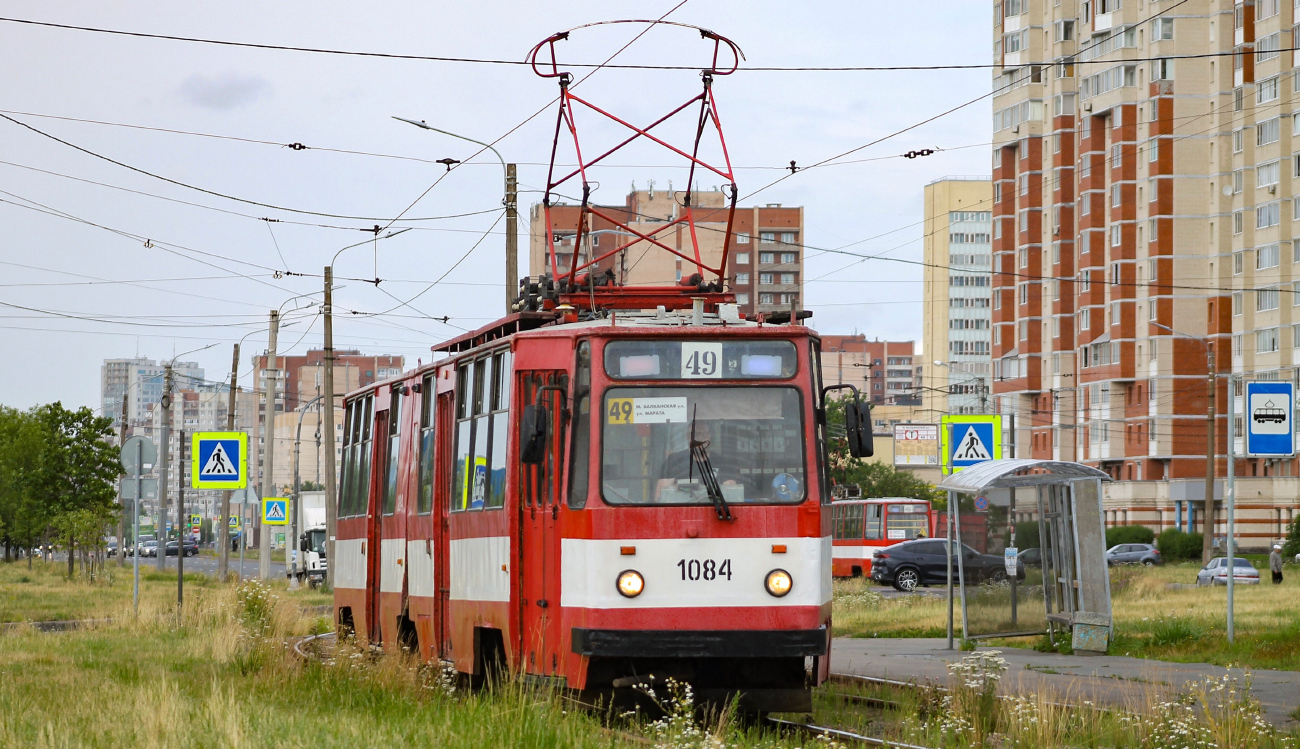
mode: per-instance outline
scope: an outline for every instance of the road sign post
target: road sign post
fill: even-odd
[[[147,465],[150,470],[157,459],[157,447],[149,438],[141,436],[133,436],[122,446],[120,461],[127,473],[134,476],[133,529],[132,539],[133,551],[133,608],[138,617],[139,589],[139,505],[146,492],[143,477]],[[153,494],[157,498],[157,481],[154,479]],[[125,543],[119,549],[119,554],[125,554]]]

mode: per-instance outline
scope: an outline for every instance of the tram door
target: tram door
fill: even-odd
[[[376,433],[376,442],[383,444],[383,461],[375,464],[380,468],[380,479],[378,486],[379,523],[382,540],[379,544],[381,633],[384,641],[390,645],[397,644],[398,620],[401,614],[405,591],[406,517],[404,512],[398,512],[398,497],[403,487],[399,486],[403,478],[399,470],[401,461],[400,442],[404,426],[401,389],[393,388],[384,400],[390,408],[380,413],[384,419],[383,430]]]
[[[451,658],[450,593],[450,542],[449,529],[450,495],[454,463],[452,438],[455,420],[454,405],[454,392],[450,391],[438,393],[436,440],[436,485],[438,493],[435,505],[437,512],[435,531],[435,556],[434,567],[437,603],[435,613],[436,628],[435,639],[439,656],[443,658]]]
[[[539,674],[553,674],[558,671],[560,648],[560,542],[557,531],[558,505],[560,494],[560,466],[564,465],[562,436],[565,427],[561,414],[562,393],[555,390],[539,391],[546,385],[562,387],[567,379],[561,371],[520,372],[519,389],[522,405],[544,403],[550,415],[550,435],[543,461],[537,465],[520,465],[519,488],[521,520],[520,524],[522,559],[521,574],[521,642],[519,651],[523,658],[523,671]]]
[[[383,497],[387,474],[389,447],[390,411],[387,395],[382,389],[375,397],[375,417],[373,425],[372,454],[372,467],[367,494],[367,531],[365,544],[366,572],[366,624],[367,638],[373,645],[383,642],[381,607],[383,528],[382,518]]]

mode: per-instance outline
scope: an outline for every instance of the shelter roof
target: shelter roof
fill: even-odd
[[[1095,478],[1108,481],[1112,478],[1104,471],[1074,462],[1033,459],[1002,459],[987,461],[971,466],[945,478],[938,486],[940,490],[964,493],[978,493],[986,489],[1033,486],[1066,482],[1086,478]]]

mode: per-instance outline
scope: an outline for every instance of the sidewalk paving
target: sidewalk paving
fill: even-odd
[[[1241,680],[1245,671],[1200,663],[1175,663],[1122,656],[1080,656],[1038,652],[1028,649],[983,647],[979,650],[998,649],[1009,666],[1003,679],[1001,693],[1008,694],[1046,690],[1062,701],[1092,700],[1095,704],[1134,708],[1144,703],[1152,692],[1165,698],[1174,696],[1189,681],[1230,674]],[[967,655],[958,649],[946,650],[946,639],[914,638],[838,638],[833,641],[831,667],[834,672],[908,681],[946,683],[948,677],[947,664]],[[1289,714],[1300,706],[1300,671],[1252,670],[1251,692],[1260,702],[1266,719],[1278,726],[1294,727],[1297,721]]]

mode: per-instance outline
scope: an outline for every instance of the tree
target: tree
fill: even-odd
[[[935,510],[946,510],[946,497],[931,484],[918,478],[909,471],[897,469],[887,464],[866,459],[854,459],[849,452],[845,428],[845,399],[829,399],[826,407],[828,467],[834,484],[858,484],[864,497],[905,497],[930,501]]]
[[[86,406],[72,412],[57,402],[35,408],[33,413],[41,428],[46,447],[35,480],[35,490],[49,509],[49,519],[80,510],[87,510],[93,515],[110,516],[119,509],[115,499],[115,482],[121,470],[118,462],[119,450],[112,443],[114,435],[110,417],[98,417]],[[73,575],[74,553],[78,539],[73,527],[68,525],[59,534],[68,541],[68,577]]]
[[[11,561],[14,548],[28,550],[34,547],[47,526],[49,517],[48,506],[40,500],[34,482],[45,453],[45,444],[40,425],[32,413],[0,406],[0,526],[0,540],[4,545],[5,561]]]
[[[1283,545],[1282,554],[1287,557],[1294,559],[1296,554],[1300,554],[1300,515],[1292,520],[1289,526],[1287,535]]]

